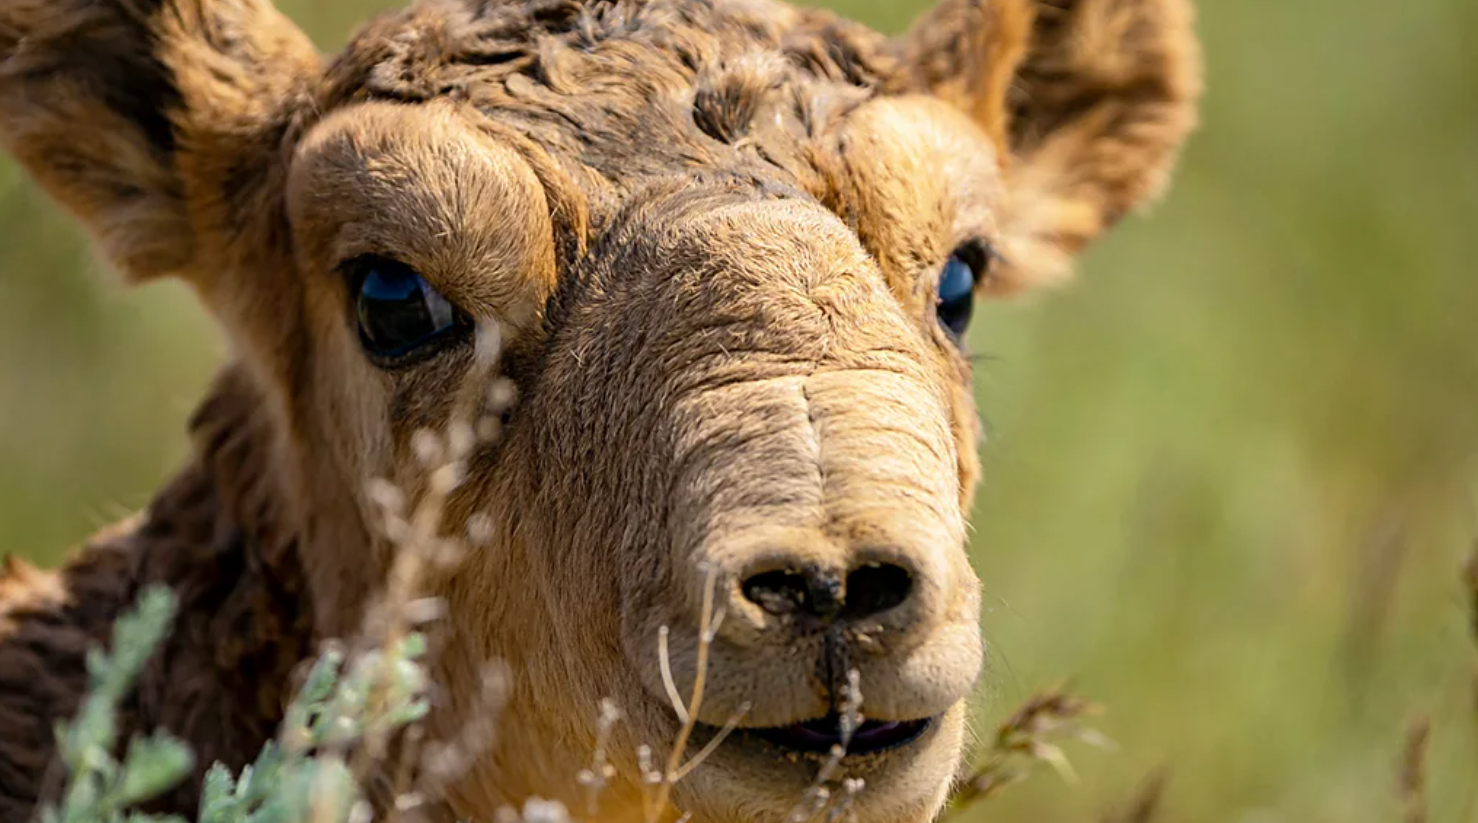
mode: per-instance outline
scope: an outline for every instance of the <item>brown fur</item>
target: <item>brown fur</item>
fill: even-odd
[[[1199,79],[1187,0],[948,0],[898,40],[832,16],[764,0],[428,0],[372,23],[327,67],[265,0],[0,0],[0,140],[136,280],[170,273],[188,279],[226,329],[238,352],[196,420],[197,456],[140,518],[100,537],[57,574],[9,563],[0,576],[0,818],[15,819],[56,788],[51,723],[74,710],[84,686],[82,656],[146,582],[169,583],[183,596],[179,627],[126,708],[126,728],[170,727],[209,761],[240,765],[271,732],[290,687],[290,669],[321,639],[351,633],[393,552],[376,530],[364,481],[384,477],[413,492],[422,486],[410,440],[485,389],[469,342],[402,370],[380,370],[364,357],[348,315],[343,263],[369,253],[406,262],[473,317],[504,327],[504,371],[522,395],[501,444],[479,450],[452,505],[451,529],[475,511],[493,519],[497,538],[432,588],[450,604],[449,635],[434,672],[446,690],[428,725],[445,736],[467,722],[482,661],[499,657],[517,673],[497,742],[449,791],[453,810],[473,819],[532,794],[574,801],[574,774],[590,756],[597,699],[612,696],[628,710],[604,813],[615,821],[638,817],[635,744],[670,741],[676,724],[657,675],[656,632],[670,625],[678,683],[692,682],[703,567],[720,570],[726,619],[715,644],[702,722],[717,725],[747,701],[746,727],[782,726],[826,713],[843,667],[859,670],[869,718],[941,718],[919,743],[846,766],[870,784],[856,810],[861,821],[927,820],[940,809],[963,748],[963,699],[979,671],[978,584],[962,550],[978,441],[966,359],[933,319],[936,274],[956,245],[981,238],[1005,255],[979,291],[997,294],[1060,277],[1068,257],[1161,187],[1193,119]],[[674,797],[701,822],[784,818],[816,768],[746,738],[725,746]],[[807,567],[838,582],[869,561],[906,568],[915,585],[904,605],[818,628],[761,610],[739,587],[754,572]],[[187,787],[165,805],[188,810],[196,795]]]

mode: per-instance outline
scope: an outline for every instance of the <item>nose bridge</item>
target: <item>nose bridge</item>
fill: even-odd
[[[893,608],[903,596],[922,607],[898,610],[913,622],[927,622],[935,592],[950,585],[951,568],[943,559],[962,544],[963,524],[959,510],[957,464],[944,376],[854,236],[834,217],[815,206],[777,209],[742,207],[716,215],[711,236],[722,262],[704,287],[728,291],[728,300],[703,302],[714,315],[702,333],[682,345],[701,350],[704,342],[721,341],[678,377],[673,419],[674,492],[679,567],[696,568],[695,559],[724,576],[730,615],[728,634],[753,638],[771,614],[799,598],[811,607],[864,618]],[[693,594],[701,592],[702,572],[694,577]]]
[[[885,512],[930,513],[942,526],[957,513],[957,464],[950,414],[940,386],[925,377],[923,364],[904,364],[890,351],[879,356],[893,364],[830,366],[823,364],[806,379],[802,392],[817,443],[829,523],[856,538],[888,540]],[[911,518],[914,527],[922,524]]]

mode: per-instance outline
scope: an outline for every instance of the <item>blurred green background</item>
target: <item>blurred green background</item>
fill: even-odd
[[[988,309],[973,331],[980,403],[991,435],[974,547],[985,586],[993,665],[982,695],[982,732],[1037,688],[1064,682],[1108,707],[1098,726],[1118,744],[1112,752],[1069,745],[1081,783],[1040,776],[975,812],[976,819],[1106,821],[1147,776],[1162,770],[1169,778],[1163,820],[1356,823],[1401,820],[1394,775],[1409,720],[1433,716],[1431,821],[1478,821],[1478,680],[1458,571],[1478,528],[1478,274],[1478,39],[1478,5],[1468,0],[1201,0],[1199,17],[1209,65],[1204,124],[1188,151],[1171,197],[1091,251],[1071,289]],[[95,528],[141,505],[184,456],[184,422],[225,347],[180,286],[122,290],[94,259],[82,235],[8,163],[0,160],[0,547],[48,564]],[[329,49],[369,12],[392,2],[305,0],[283,5]],[[900,30],[921,4],[855,0],[837,6],[886,29]]]

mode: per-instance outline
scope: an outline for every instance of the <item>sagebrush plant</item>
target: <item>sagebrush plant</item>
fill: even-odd
[[[86,663],[90,682],[89,692],[74,720],[57,724],[58,754],[71,777],[58,805],[41,808],[39,816],[40,823],[141,823],[154,818],[129,811],[134,805],[152,799],[178,783],[190,772],[194,759],[187,747],[164,732],[132,740],[121,764],[113,756],[118,736],[118,705],[131,689],[140,671],[166,635],[176,609],[176,599],[167,589],[146,589],[134,609],[118,619],[113,627],[111,652],[94,649],[89,652]]]
[[[422,633],[391,631],[380,645],[351,654],[334,644],[315,660],[273,740],[238,774],[218,763],[206,773],[197,823],[362,823],[375,817],[364,788],[371,774],[387,765],[388,742],[427,715],[426,639]],[[40,823],[185,823],[178,817],[157,818],[130,809],[174,787],[190,773],[194,761],[187,747],[163,731],[132,741],[121,764],[110,755],[117,742],[117,711],[141,669],[166,636],[176,603],[168,589],[151,587],[115,626],[111,652],[95,651],[88,658],[93,687],[76,720],[59,725],[60,752],[71,778],[60,805],[41,809]],[[1097,708],[1058,690],[1034,697],[1001,726],[986,760],[975,776],[962,784],[955,808],[957,812],[1028,776],[1030,761],[1048,762],[1070,775],[1070,768],[1051,738],[1064,734],[1092,740],[1097,737],[1078,722]],[[865,783],[853,777],[836,782],[846,750],[838,745],[820,768],[812,785],[799,799],[787,823],[846,820]],[[648,746],[638,753],[647,775],[649,820],[658,820],[668,811],[669,790],[717,748],[714,741],[685,762],[682,733],[665,769],[653,767]],[[590,767],[572,778],[587,791],[586,821],[598,818],[600,792],[613,774],[607,751],[608,737],[623,715],[612,701],[602,701],[599,738]],[[561,804],[532,798],[521,810],[507,809],[497,823],[569,823],[570,815]],[[862,689],[855,671],[850,674],[842,715],[843,739],[862,722]],[[398,782],[391,814],[411,816],[431,798]],[[703,698],[700,680],[686,706],[672,694],[687,732]],[[425,758],[427,771],[444,771],[434,758]],[[424,607],[402,605],[397,611],[404,616]],[[383,615],[392,601],[387,598],[380,606]]]
[[[287,710],[276,741],[267,744],[254,762],[237,777],[219,763],[205,775],[199,823],[334,823],[363,818],[367,807],[361,780],[357,778],[344,752],[379,735],[388,735],[422,718],[426,712],[425,692],[427,679],[419,661],[425,650],[424,637],[414,633],[385,648],[360,656],[345,671],[343,653],[332,649],[317,659],[296,699]]]
[[[345,670],[343,652],[331,648],[317,660],[288,710],[275,741],[267,743],[254,762],[236,775],[218,763],[205,776],[198,823],[342,823],[364,804],[363,792],[343,754],[348,748],[375,735],[391,734],[424,716],[427,679],[419,661],[426,647],[422,635],[413,634],[358,658]],[[166,636],[177,602],[165,588],[149,588],[141,596],[136,607],[115,624],[111,653],[94,650],[87,662],[93,685],[77,718],[58,727],[61,757],[71,777],[59,805],[41,808],[40,823],[156,823],[182,820],[177,817],[156,817],[130,810],[179,784],[192,770],[193,758],[187,747],[164,731],[132,740],[121,764],[111,754],[117,742],[118,709],[142,667]],[[371,694],[379,694],[376,706],[368,703]]]

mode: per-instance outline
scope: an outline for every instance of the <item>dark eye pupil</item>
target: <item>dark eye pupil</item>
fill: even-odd
[[[451,304],[414,271],[403,264],[385,260],[368,260],[359,264],[356,312],[362,343],[371,354],[381,357],[397,357],[405,355],[439,338],[458,324],[458,316]]]
[[[938,286],[938,298],[937,313],[940,323],[957,338],[965,333],[973,312],[976,275],[971,266],[957,254],[951,257],[941,273]]]

